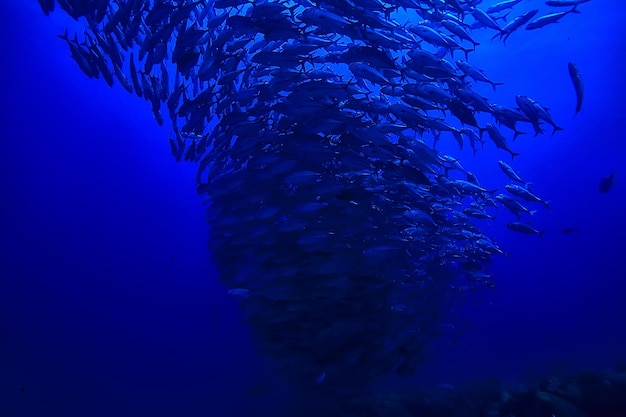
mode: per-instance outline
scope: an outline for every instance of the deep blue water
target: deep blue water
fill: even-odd
[[[297,395],[282,377],[272,372],[271,362],[259,354],[233,300],[218,283],[207,253],[208,229],[201,200],[195,192],[193,163],[176,163],[170,153],[166,129],[155,124],[148,103],[136,99],[117,85],[112,90],[103,81],[88,80],[69,56],[66,44],[55,36],[74,23],[59,10],[45,18],[36,2],[1,1],[3,132],[0,151],[1,187],[0,214],[2,223],[0,261],[0,416],[236,416],[251,413],[276,415],[291,408]],[[563,369],[604,368],[626,360],[625,302],[626,286],[626,172],[624,168],[626,112],[623,52],[626,48],[626,5],[616,0],[594,0],[580,7],[581,12],[541,30],[515,32],[504,46],[485,37],[471,60],[493,79],[507,83],[493,92],[488,85],[479,89],[499,103],[514,105],[513,96],[524,93],[547,105],[564,131],[535,137],[530,134],[517,138],[515,166],[532,185],[535,192],[551,201],[551,209],[537,212],[533,225],[546,232],[543,239],[513,233],[504,226],[514,216],[499,208],[497,221],[484,226],[509,255],[496,258],[493,267],[499,288],[479,294],[462,308],[454,325],[462,330],[456,338],[434,342],[427,362],[413,379],[387,382],[391,385],[465,383],[490,377],[523,380]],[[452,140],[442,140],[441,148],[456,156],[492,189],[507,184],[495,161],[511,159],[488,143],[475,159],[468,147],[459,153]],[[582,110],[574,119],[575,96],[567,70],[568,61],[575,62],[583,74],[586,94]],[[616,171],[616,186],[604,195],[597,191],[601,178]],[[580,227],[577,233],[561,234],[564,227]],[[542,2],[527,0],[538,8]]]

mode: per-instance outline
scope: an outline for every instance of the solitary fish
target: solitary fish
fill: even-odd
[[[574,6],[574,7],[587,2],[591,0],[549,0],[551,1],[546,1],[545,4],[552,7],[569,7]]]
[[[615,174],[615,172],[612,172],[611,174],[606,177],[604,177],[601,181],[599,185],[599,191],[602,193],[606,193],[611,189],[614,184]]]
[[[574,116],[579,112],[582,106],[584,89],[583,87],[583,83],[580,71],[574,63],[570,62],[568,64],[569,74],[574,86],[576,92],[577,100],[576,111]]]
[[[534,228],[530,225],[526,223],[516,222],[511,222],[507,224],[508,228],[514,231],[526,234],[534,234],[538,235],[542,238],[545,232],[546,231],[540,231]]]

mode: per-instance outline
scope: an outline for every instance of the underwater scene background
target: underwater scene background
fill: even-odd
[[[348,280],[345,288],[333,288],[338,303],[317,312],[313,298],[309,308],[330,325],[350,315],[348,323],[373,322],[376,330],[354,331],[337,354],[311,364],[304,360],[330,344],[321,336],[293,341],[266,338],[268,322],[277,319],[314,326],[306,319],[281,318],[286,308],[274,304],[251,304],[253,287],[268,278],[248,272],[245,287],[225,278],[233,269],[251,271],[252,257],[218,253],[230,241],[225,230],[237,230],[245,242],[255,242],[259,228],[251,228],[228,212],[208,213],[206,201],[216,190],[196,187],[197,162],[177,161],[168,142],[174,129],[168,119],[159,127],[149,102],[126,92],[117,78],[111,89],[103,79],[90,79],[71,57],[68,46],[76,32],[82,43],[87,25],[83,16],[77,22],[58,6],[46,17],[37,1],[1,1],[3,112],[4,139],[0,144],[2,244],[0,271],[0,416],[173,416],[444,415],[537,416],[624,415],[626,393],[625,274],[626,196],[623,169],[626,83],[623,63],[626,46],[626,4],[612,0],[583,2],[559,21],[534,30],[517,30],[503,43],[494,28],[473,28],[471,37],[480,44],[466,58],[498,85],[461,79],[490,101],[517,108],[515,97],[523,94],[546,106],[561,132],[542,122],[546,133],[534,135],[532,123],[522,122],[516,128],[526,133],[513,140],[512,130],[499,126],[517,157],[495,147],[486,130],[474,152],[467,141],[461,150],[454,135],[439,128],[415,128],[431,149],[438,129],[437,153],[451,157],[436,173],[423,170],[432,186],[429,205],[474,201],[480,204],[512,182],[497,165],[499,160],[511,165],[548,204],[523,202],[536,213],[521,218],[541,235],[520,233],[507,225],[519,219],[503,206],[482,208],[496,220],[472,218],[472,222],[500,251],[478,259],[489,284],[478,287],[454,280],[427,290],[395,288],[381,293],[376,278],[359,290]],[[337,71],[362,91],[381,83],[394,90],[406,83],[406,72],[394,81],[378,80],[378,71],[341,62]],[[422,335],[413,356],[396,346],[394,329],[416,326],[387,312],[402,309],[412,310],[428,334]],[[396,265],[375,247],[362,250],[363,258],[332,260],[350,268],[381,269],[390,277]],[[482,191],[457,192],[444,178],[465,179],[464,172],[451,167],[458,162],[480,180]],[[423,13],[444,9],[470,23],[476,21],[468,10],[457,13],[454,6],[471,2],[417,2]],[[571,8],[551,7],[537,0],[522,0],[509,9],[512,17],[538,8],[538,16]],[[577,96],[567,67],[574,62],[584,81],[584,101],[574,118]],[[290,14],[305,8],[333,11],[332,2],[291,2]],[[396,113],[367,125],[408,124],[398,106]],[[461,129],[460,121],[441,109],[427,112]],[[279,185],[272,181],[248,191],[251,200]],[[279,293],[288,300],[301,284],[292,279]],[[495,118],[472,107],[481,128]],[[422,19],[402,8],[395,12],[413,25]],[[442,56],[453,64],[466,57],[462,50]],[[367,353],[379,348],[381,355],[359,353],[353,362],[344,359],[364,346]],[[268,224],[288,224],[289,211]],[[340,52],[339,43],[324,45],[328,54]],[[354,217],[355,230],[373,219]],[[294,247],[320,244],[313,234],[313,242],[298,240]],[[294,168],[293,182],[310,180]],[[251,5],[235,1],[231,14]],[[329,12],[330,25],[347,23]],[[417,43],[427,51],[438,51],[426,40]],[[358,206],[360,194],[341,199]],[[394,199],[389,184],[378,193]],[[167,58],[163,61],[173,75],[178,69]],[[483,1],[475,6],[485,10],[497,2]],[[452,82],[432,78],[452,92]],[[410,61],[389,53],[401,66]],[[386,366],[392,352],[402,358]],[[343,365],[363,384],[347,377]],[[347,327],[329,339],[353,332]],[[354,157],[337,152],[337,161]],[[452,238],[440,250],[457,245]],[[68,42],[59,38],[69,28]],[[252,168],[242,178],[255,177]],[[437,186],[450,194],[435,194]],[[385,161],[379,154],[369,161]],[[438,276],[430,268],[423,275]],[[299,232],[308,237],[306,224]]]

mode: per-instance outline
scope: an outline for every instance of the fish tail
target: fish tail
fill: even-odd
[[[559,126],[555,125],[554,126],[552,134],[553,136],[557,131],[561,131],[565,129]]]
[[[60,38],[68,42],[69,42],[68,30],[66,27],[64,34],[60,35],[56,35]]]
[[[514,134],[513,139],[514,141],[519,135],[523,135],[528,133],[527,132],[517,131],[519,130],[514,130]]]
[[[495,93],[496,89],[496,86],[505,84],[502,82],[491,82],[491,84]]]
[[[511,151],[511,156],[513,161],[515,157],[520,155],[520,153],[512,152]]]

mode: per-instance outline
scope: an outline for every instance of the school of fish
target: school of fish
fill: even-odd
[[[578,12],[585,0],[561,0],[545,2],[557,11],[535,18],[538,9],[526,9],[524,0],[507,0],[481,8],[481,0],[56,0],[38,0],[46,15],[57,5],[75,19],[85,22],[85,34],[62,34],[72,57],[89,78],[102,78],[111,86],[116,83],[149,103],[158,124],[171,123],[170,145],[176,160],[196,161],[198,192],[206,197],[211,253],[223,284],[236,296],[262,350],[272,355],[291,376],[314,385],[338,387],[360,385],[390,371],[402,376],[413,374],[422,362],[427,344],[444,331],[450,308],[459,304],[470,291],[495,287],[488,268],[492,257],[504,251],[477,226],[482,219],[492,219],[491,208],[504,206],[517,217],[507,227],[518,233],[544,235],[528,223],[535,211],[531,205],[550,207],[504,159],[497,163],[511,182],[501,194],[487,188],[456,159],[436,150],[436,143],[444,135],[479,153],[488,138],[512,159],[518,155],[507,136],[518,137],[522,123],[541,135],[547,123],[555,133],[561,129],[545,105],[525,95],[515,96],[516,107],[492,103],[472,88],[476,83],[499,84],[470,62],[478,43],[473,34],[483,30],[505,42],[521,28],[536,30]],[[568,66],[577,94],[576,113],[582,106],[582,78],[576,65]],[[492,116],[492,123],[478,124],[477,114]]]

